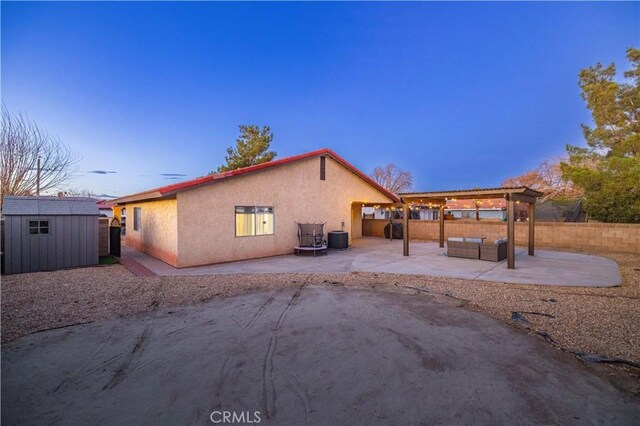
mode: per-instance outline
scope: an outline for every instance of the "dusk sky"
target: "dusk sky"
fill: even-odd
[[[565,144],[583,144],[580,125],[590,117],[577,85],[578,70],[599,62],[615,62],[621,72],[629,68],[624,50],[640,46],[640,3],[318,3],[81,3],[2,3],[2,100],[9,111],[25,113],[81,155],[80,174],[69,186],[104,194],[122,195],[201,176],[223,163],[226,148],[235,144],[239,124],[270,125],[274,134],[273,148],[280,158],[328,146],[366,173],[388,161],[413,172],[415,191],[497,186],[504,178],[522,173],[547,158],[563,155]],[[116,172],[107,174],[87,173],[100,170]]]

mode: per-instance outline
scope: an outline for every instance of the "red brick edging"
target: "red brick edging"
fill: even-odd
[[[157,274],[151,270],[135,260],[131,258],[127,257],[120,257],[120,263],[128,269],[132,273],[137,276],[148,277],[153,276],[157,276]]]

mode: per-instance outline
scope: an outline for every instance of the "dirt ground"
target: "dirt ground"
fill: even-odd
[[[506,322],[529,328],[531,333],[540,335],[556,347],[575,352],[601,355],[640,364],[640,255],[594,253],[612,258],[618,263],[623,279],[623,286],[608,288],[585,288],[524,285],[435,277],[370,273],[332,274],[282,274],[150,277],[135,277],[121,265],[104,266],[71,270],[3,276],[1,285],[2,301],[2,342],[6,343],[28,334],[48,329],[141,313],[163,307],[188,305],[221,297],[238,295],[256,291],[284,288],[305,282],[309,284],[391,288],[419,292],[440,300],[449,299],[485,312]],[[617,372],[623,370],[636,381],[631,391],[640,394],[640,369],[618,363],[611,363]]]
[[[511,424],[632,424],[640,417],[640,398],[616,388],[607,374],[593,371],[574,357],[476,310],[457,308],[458,301],[436,302],[423,293],[300,283],[288,288],[259,292],[182,307],[159,308],[151,312],[29,335],[2,348],[2,425],[61,424],[69,425],[182,424],[211,424],[215,411],[258,412],[263,425]]]

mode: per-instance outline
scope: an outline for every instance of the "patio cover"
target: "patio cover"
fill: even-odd
[[[404,237],[403,252],[404,256],[409,256],[409,210],[410,204],[431,204],[439,207],[439,241],[440,247],[444,247],[444,208],[447,200],[466,199],[488,199],[503,198],[507,200],[507,236],[508,240],[507,259],[508,268],[515,269],[515,202],[528,203],[529,230],[528,239],[528,254],[534,256],[535,234],[535,203],[537,198],[541,197],[543,193],[527,187],[502,187],[500,188],[481,188],[462,190],[425,192],[410,192],[398,194],[403,204],[404,212]]]

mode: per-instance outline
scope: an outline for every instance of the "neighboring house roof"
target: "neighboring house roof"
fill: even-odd
[[[109,200],[99,200],[96,202],[98,209],[102,210],[107,209],[111,210],[113,205],[115,204],[113,201]]]
[[[177,194],[178,192],[248,174],[292,163],[297,161],[315,157],[327,156],[333,159],[370,185],[372,186],[395,202],[400,202],[398,197],[381,186],[348,162],[329,149],[325,148],[307,153],[259,164],[230,171],[206,176],[191,180],[117,198],[113,202],[120,204],[124,204],[132,202],[168,197]]]
[[[80,197],[55,197],[15,196],[5,196],[3,200],[2,210],[2,214],[6,216],[17,215],[33,216],[38,215],[58,216],[63,215],[99,215],[98,207],[95,199]]]

